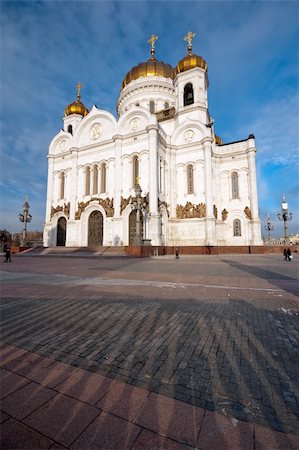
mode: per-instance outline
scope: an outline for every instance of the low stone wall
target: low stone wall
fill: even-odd
[[[289,246],[277,245],[273,246],[265,245],[263,246],[177,246],[179,247],[171,246],[126,246],[124,251],[128,254],[137,257],[162,256],[167,255],[174,255],[177,248],[180,255],[207,255],[230,254],[283,254],[283,250]],[[293,245],[288,247],[290,248],[292,253],[299,253],[299,245]]]

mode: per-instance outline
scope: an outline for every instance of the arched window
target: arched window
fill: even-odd
[[[97,194],[98,190],[98,166],[95,164],[93,167],[93,194]]]
[[[65,174],[63,171],[60,176],[60,199],[64,199],[65,191]]]
[[[69,125],[67,131],[71,134],[73,134],[73,129],[72,125]]]
[[[233,223],[233,235],[236,236],[241,236],[241,223],[239,219],[235,219]]]
[[[132,178],[133,176],[132,183],[133,187],[134,187],[139,184],[139,160],[137,156],[134,156],[133,159],[133,165]]]
[[[194,103],[194,96],[193,87],[191,83],[187,83],[184,88],[184,106],[190,105]]]
[[[150,109],[150,113],[152,114],[155,113],[155,103],[152,99],[149,104]]]
[[[188,194],[192,194],[194,193],[194,189],[193,172],[193,167],[190,163],[187,167],[187,192]]]
[[[166,101],[164,105],[164,109],[169,109],[170,106],[168,101]]]
[[[102,163],[101,168],[101,193],[105,193],[106,191],[106,163]]]
[[[86,182],[85,191],[85,195],[90,195],[90,167],[86,167],[85,176],[86,174]]]
[[[233,172],[231,176],[232,190],[232,198],[235,199],[239,198],[239,187],[238,178],[238,174],[237,172]]]

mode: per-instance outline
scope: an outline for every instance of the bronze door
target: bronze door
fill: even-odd
[[[134,238],[136,234],[136,217],[137,213],[136,210],[134,210],[130,213],[129,220],[129,245],[133,245],[134,243]],[[141,230],[141,236],[143,239],[143,215],[141,211],[140,212]]]
[[[57,246],[65,246],[66,238],[66,227],[67,225],[66,220],[64,217],[60,217],[57,224]]]
[[[98,211],[94,211],[90,214],[88,222],[88,246],[102,246],[103,242],[103,215]]]

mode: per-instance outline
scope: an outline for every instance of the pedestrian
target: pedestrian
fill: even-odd
[[[12,262],[11,259],[11,249],[9,244],[6,245],[5,254],[5,258],[4,262]]]
[[[284,261],[287,261],[287,251],[288,250],[284,249],[283,253],[284,259]]]
[[[287,260],[290,261],[291,261],[291,260],[293,257],[291,253],[291,251],[289,247],[286,252]]]
[[[176,248],[175,253],[175,259],[179,259],[179,252],[178,248]]]

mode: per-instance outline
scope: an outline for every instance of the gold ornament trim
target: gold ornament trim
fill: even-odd
[[[195,205],[190,202],[187,202],[185,206],[181,205],[177,205],[176,210],[176,217],[179,219],[200,218],[202,218],[206,217],[206,205],[202,203]]]
[[[252,220],[252,214],[250,209],[247,205],[244,210],[245,216],[250,220]]]
[[[68,204],[64,203],[64,205],[62,206],[58,206],[54,208],[52,205],[51,209],[51,219],[55,214],[59,212],[63,212],[67,217],[69,220],[70,212],[70,201]]]
[[[75,213],[75,218],[76,220],[80,220],[81,216],[85,209],[90,203],[95,201],[100,205],[102,206],[105,211],[107,217],[113,217],[114,214],[113,199],[110,200],[109,198],[103,199],[95,197],[94,197],[89,200],[90,201],[84,202],[78,202],[78,208],[76,212]]]
[[[225,221],[226,220],[228,215],[228,211],[225,209],[223,209],[221,215],[222,213],[222,221]]]

